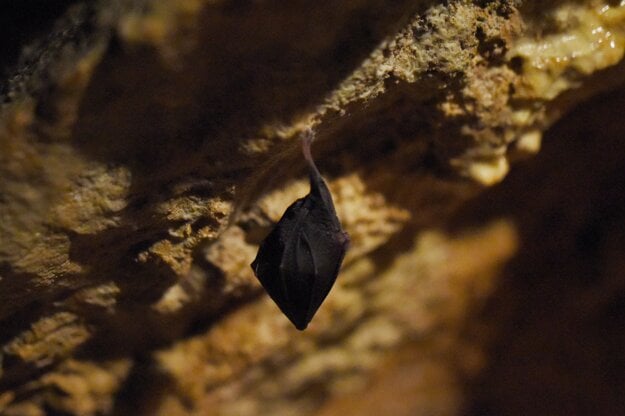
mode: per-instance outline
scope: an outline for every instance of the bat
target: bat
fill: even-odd
[[[330,192],[315,164],[311,154],[311,146],[314,136],[312,130],[307,130],[302,136],[302,151],[308,166],[310,183],[310,190],[309,194],[290,205],[273,229],[260,245],[257,255],[251,266],[257,278],[272,299],[298,330],[305,330],[334,284],[344,257],[349,245],[349,236],[342,228],[336,213]]]

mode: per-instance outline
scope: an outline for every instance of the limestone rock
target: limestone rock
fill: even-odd
[[[334,415],[577,414],[619,414],[624,405],[623,354],[625,211],[625,125],[618,115],[625,110],[625,2],[604,0],[378,1],[315,2],[128,0],[82,2],[53,1],[39,11],[23,6],[0,11],[0,21],[11,19],[24,30],[0,28],[0,53],[4,59],[0,95],[0,413],[11,415]],[[306,172],[296,137],[307,127],[316,130],[315,157],[334,196],[338,216],[352,241],[338,282],[307,330],[299,334],[262,291],[249,266],[260,242],[290,203],[307,192]]]

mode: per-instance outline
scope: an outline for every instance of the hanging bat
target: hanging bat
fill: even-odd
[[[297,200],[289,206],[275,227],[260,245],[258,253],[251,266],[256,276],[270,296],[282,311],[300,331],[306,328],[334,284],[346,251],[349,245],[349,236],[342,228],[336,214],[331,195],[312,158],[310,147],[314,137],[312,131],[308,130],[304,134],[302,140],[302,150],[309,169],[310,191],[308,195]]]

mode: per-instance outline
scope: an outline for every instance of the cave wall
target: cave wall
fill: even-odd
[[[616,1],[400,1],[359,0],[336,2],[119,0],[49,3],[49,9],[7,8],[1,18],[22,26],[0,31],[3,76],[0,82],[0,412],[9,415],[71,414],[254,415],[352,414],[443,415],[468,414],[618,414],[623,407],[623,338],[618,331],[623,320],[623,155],[621,110],[625,110],[625,5]],[[290,203],[307,192],[305,168],[299,149],[299,134],[310,127],[317,133],[312,152],[333,194],[338,214],[352,242],[337,283],[306,332],[297,332],[264,293],[249,267],[259,244]]]

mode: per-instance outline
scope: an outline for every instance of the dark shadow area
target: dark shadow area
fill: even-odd
[[[37,107],[38,115],[43,119],[49,118],[45,104],[51,101],[47,96],[54,92],[56,76],[61,63],[70,50],[81,51],[93,39],[97,24],[94,18],[94,0],[78,1],[30,1],[16,2],[10,6],[4,6],[0,13],[0,102],[7,103],[26,95],[34,96],[43,107]]]
[[[517,166],[503,183],[485,192],[457,215],[457,228],[505,217],[516,224],[521,243],[520,251],[504,272],[499,287],[480,314],[480,327],[471,327],[469,332],[485,339],[487,347],[487,365],[480,375],[468,383],[468,415],[622,415],[625,407],[625,244],[625,125],[620,115],[625,111],[625,89],[598,96],[578,107],[549,130],[544,139],[544,148],[538,156]]]
[[[3,2],[0,8],[0,73],[4,75],[7,68],[16,64],[20,53],[25,44],[49,32],[57,18],[72,4],[78,2],[75,0],[24,0]]]
[[[134,48],[114,42],[86,91],[77,125],[74,130],[75,144],[90,157],[107,162],[131,165],[138,182],[149,179],[151,183],[174,176],[192,173],[207,177],[214,173],[239,175],[253,163],[242,155],[238,147],[265,123],[275,121],[289,122],[299,114],[322,102],[324,96],[349,74],[382,39],[399,29],[403,16],[411,14],[406,0],[390,7],[382,2],[373,8],[365,1],[348,9],[336,2],[318,2],[311,8],[308,2],[296,1],[287,3],[279,2],[227,2],[222,6],[207,6],[198,23],[197,43],[188,51],[182,51],[173,62],[164,61],[157,51],[140,47]],[[174,43],[165,47],[181,46]]]
[[[129,415],[144,416],[155,414],[160,406],[166,392],[176,388],[173,381],[169,375],[159,369],[157,364],[151,359],[144,356],[138,356],[135,360],[132,368],[121,389],[115,398],[115,403],[111,414],[114,416],[124,416]]]

